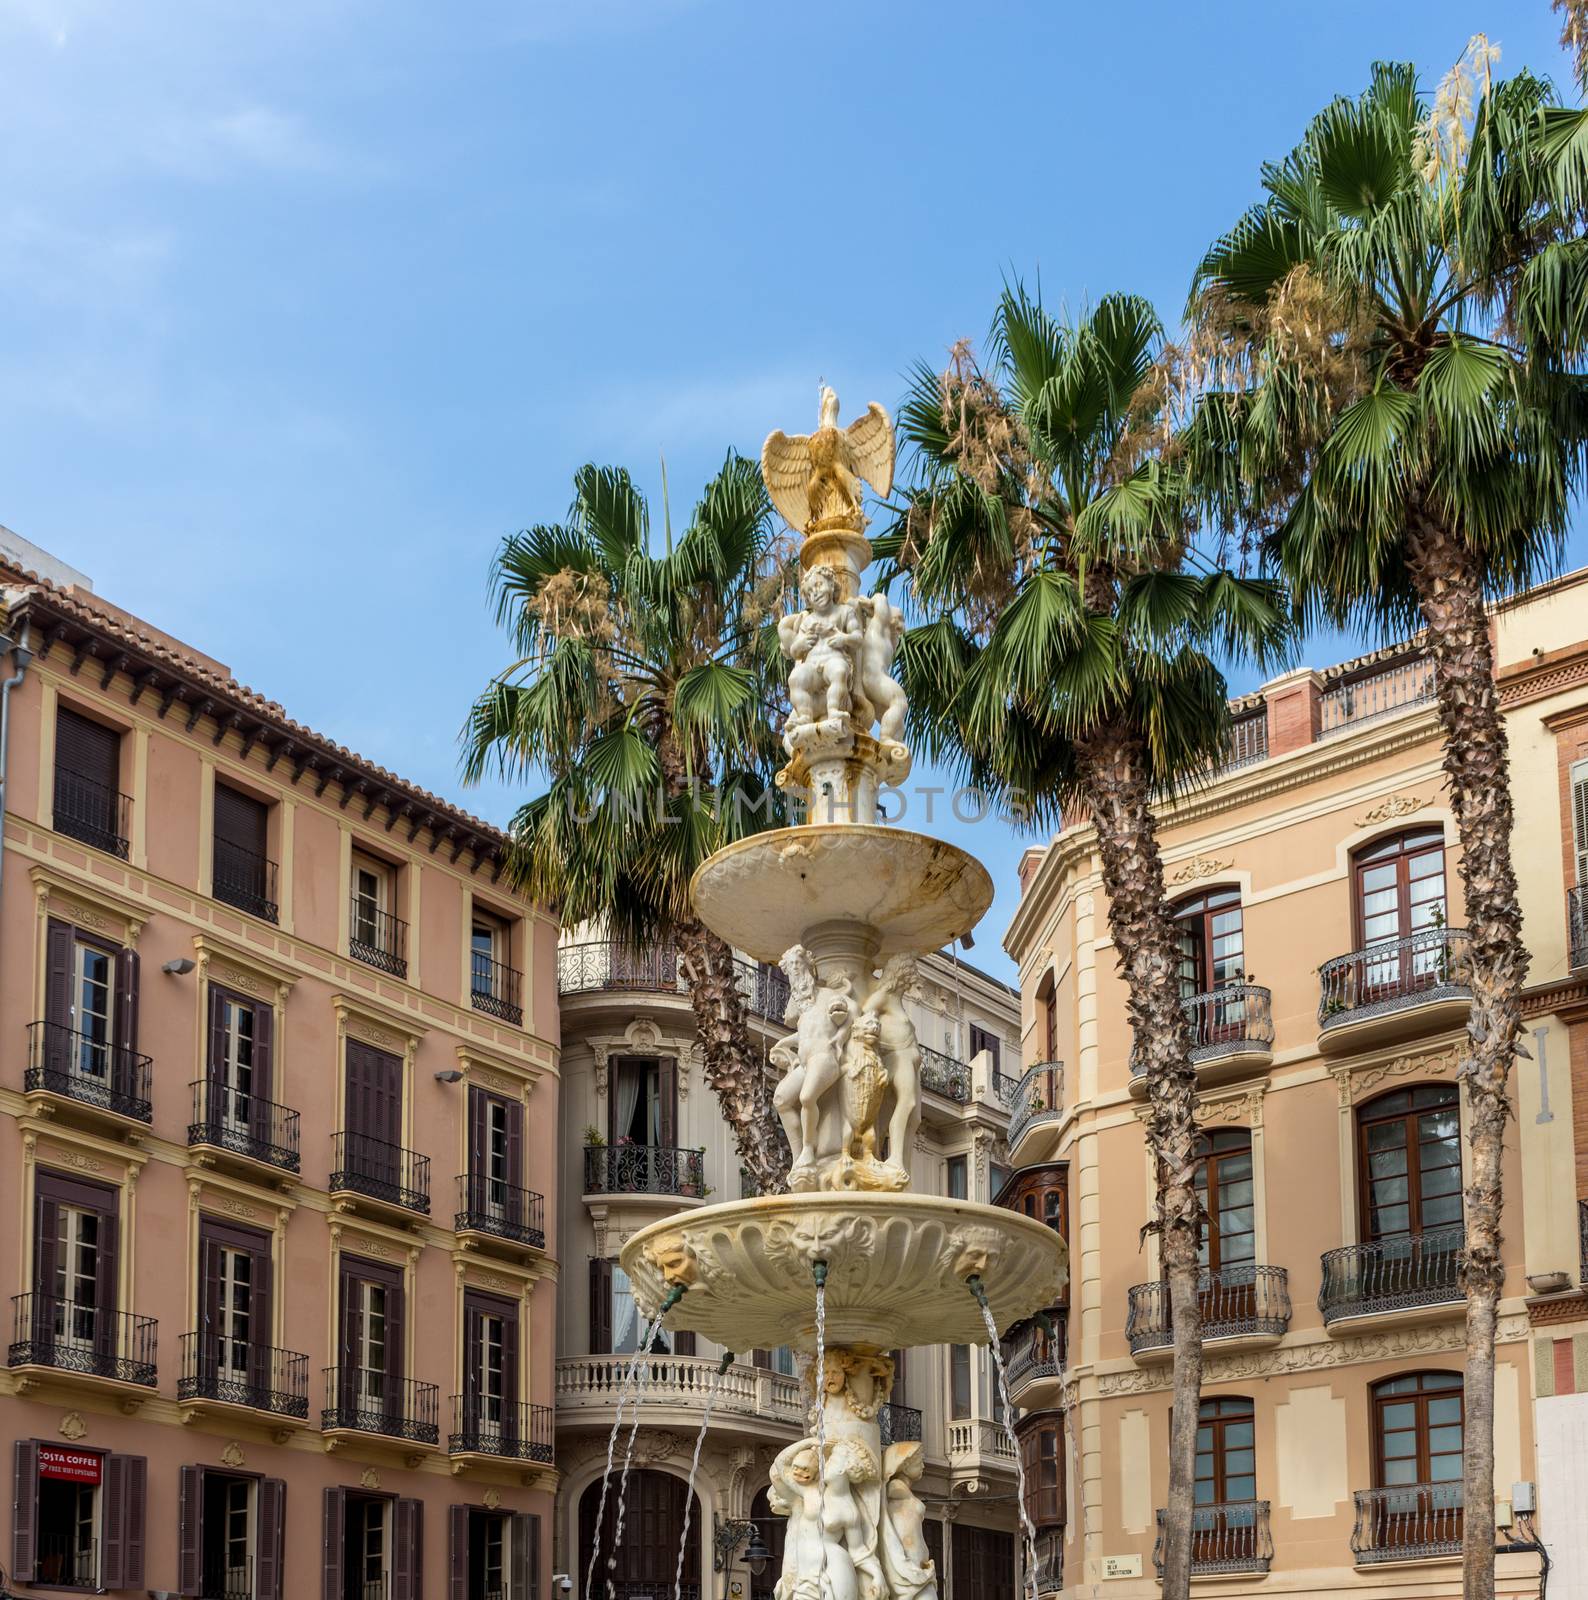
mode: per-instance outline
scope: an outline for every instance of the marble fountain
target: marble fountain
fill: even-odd
[[[702,864],[691,886],[698,915],[726,941],[758,959],[780,962],[790,979],[789,1035],[771,1054],[781,1074],[774,1099],[794,1156],[789,1193],[716,1204],[656,1221],[626,1242],[620,1261],[650,1327],[694,1330],[730,1351],[787,1344],[802,1354],[811,1433],[782,1451],[771,1468],[770,1505],[789,1520],[777,1600],[937,1600],[937,1580],[923,1537],[920,1442],[882,1445],[877,1412],[890,1398],[894,1349],[989,1340],[997,1362],[999,1331],[1055,1302],[1068,1274],[1064,1242],[1052,1229],[1009,1210],[912,1191],[909,1165],[920,1117],[920,1049],[901,1000],[915,979],[915,959],[969,933],[992,903],[991,878],[969,853],[923,834],[877,824],[879,791],[908,775],[904,694],[891,669],[904,621],[885,596],[861,592],[870,557],[860,480],[889,493],[895,441],[881,406],[840,429],[836,396],[824,388],[819,428],[809,436],[770,435],[761,465],[773,501],[801,539],[801,610],[780,621],[780,643],[791,664],[782,784],[800,800],[800,824],[748,837]],[[620,1419],[613,1431],[602,1501],[612,1480]],[[648,1330],[631,1366],[636,1391]],[[600,1550],[594,1549],[585,1583],[588,1600]],[[1028,1572],[1034,1566],[1022,1499]]]

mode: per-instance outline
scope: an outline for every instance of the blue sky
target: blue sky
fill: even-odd
[[[627,464],[654,496],[664,451],[677,517],[731,445],[753,453],[768,429],[812,423],[818,379],[835,384],[850,415],[869,398],[894,406],[908,365],[984,328],[1003,273],[1039,279],[1049,303],[1129,288],[1177,314],[1196,254],[1255,197],[1259,161],[1280,156],[1327,97],[1362,88],[1374,57],[1413,59],[1433,82],[1481,28],[1503,46],[1502,71],[1527,65],[1570,83],[1548,0],[1204,3],[753,3],[749,0],[472,0],[456,5],[348,0],[0,0],[0,298],[0,521],[91,574],[100,592],[219,658],[298,717],[391,768],[502,822],[514,798],[498,788],[460,795],[454,742],[469,699],[506,657],[486,610],[486,566],[503,533],[564,512],[572,470],[586,460]],[[1008,976],[999,940],[1016,903],[1017,841],[995,825],[952,825],[940,809],[933,823],[986,859],[1000,890],[973,957]]]

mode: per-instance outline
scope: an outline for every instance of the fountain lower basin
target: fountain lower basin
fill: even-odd
[[[1042,1223],[1014,1212],[963,1200],[909,1193],[820,1192],[767,1196],[711,1206],[661,1220],[632,1235],[619,1257],[642,1313],[653,1315],[672,1286],[684,1285],[687,1291],[666,1317],[667,1328],[692,1330],[733,1351],[787,1345],[807,1352],[815,1347],[814,1263],[826,1262],[827,1344],[888,1350],[928,1344],[984,1342],[987,1330],[967,1279],[978,1277],[1000,1329],[1055,1302],[1067,1280],[1067,1253],[1063,1238]]]

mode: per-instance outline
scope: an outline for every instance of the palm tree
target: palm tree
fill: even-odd
[[[1470,937],[1471,1012],[1460,1067],[1470,1110],[1471,1179],[1466,1193],[1465,1592],[1469,1600],[1493,1596],[1493,1359],[1500,1285],[1501,1158],[1510,1065],[1520,1048],[1519,990],[1528,969],[1510,850],[1512,810],[1486,603],[1531,582],[1558,560],[1585,436],[1581,312],[1585,271],[1572,142],[1545,84],[1527,75],[1491,84],[1492,53],[1481,39],[1430,102],[1409,65],[1377,65],[1365,94],[1328,105],[1285,161],[1263,167],[1264,197],[1210,248],[1193,280],[1191,347],[1208,386],[1188,435],[1188,455],[1210,506],[1279,563],[1310,616],[1395,636],[1420,627],[1433,666]]]
[[[691,873],[715,848],[782,820],[778,792],[770,781],[779,754],[769,731],[784,677],[774,629],[790,580],[789,552],[773,537],[770,507],[756,465],[731,453],[695,508],[686,531],[660,555],[651,552],[647,505],[624,470],[587,465],[576,473],[572,508],[562,524],[537,526],[504,539],[492,573],[497,617],[511,635],[518,658],[476,700],[463,733],[465,776],[549,777],[549,786],[513,817],[510,871],[524,891],[557,907],[566,923],[597,919],[613,938],[634,948],[660,942],[676,947],[693,1009],[707,1078],[717,1094],[747,1173],[762,1193],[784,1188],[789,1156],[774,1115],[764,1057],[751,1040],[732,949],[697,919],[688,896]]]
[[[1196,1082],[1179,988],[1175,929],[1166,907],[1153,804],[1219,761],[1228,724],[1226,686],[1208,651],[1242,649],[1267,662],[1282,653],[1289,631],[1284,608],[1270,583],[1199,568],[1187,545],[1184,483],[1161,452],[1166,391],[1158,360],[1163,332],[1149,304],[1112,295],[1072,326],[1052,317],[1020,288],[1001,295],[985,367],[962,345],[945,373],[919,368],[900,418],[919,476],[878,551],[912,577],[917,604],[935,615],[906,635],[899,655],[918,736],[927,750],[982,788],[1019,804],[1036,823],[1054,823],[1067,808],[1086,807],[1095,825],[1111,931],[1128,988],[1127,1007],[1148,1088],[1147,1136],[1157,1172],[1155,1220],[1174,1323],[1174,1393],[1163,1595],[1176,1600],[1189,1594],[1194,1466],[1202,1363],[1198,1290],[1201,1211],[1196,1191]]]

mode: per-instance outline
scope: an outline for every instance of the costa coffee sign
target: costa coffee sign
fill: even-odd
[[[96,1453],[40,1446],[38,1450],[38,1469],[40,1477],[97,1486],[101,1481],[101,1456]]]

